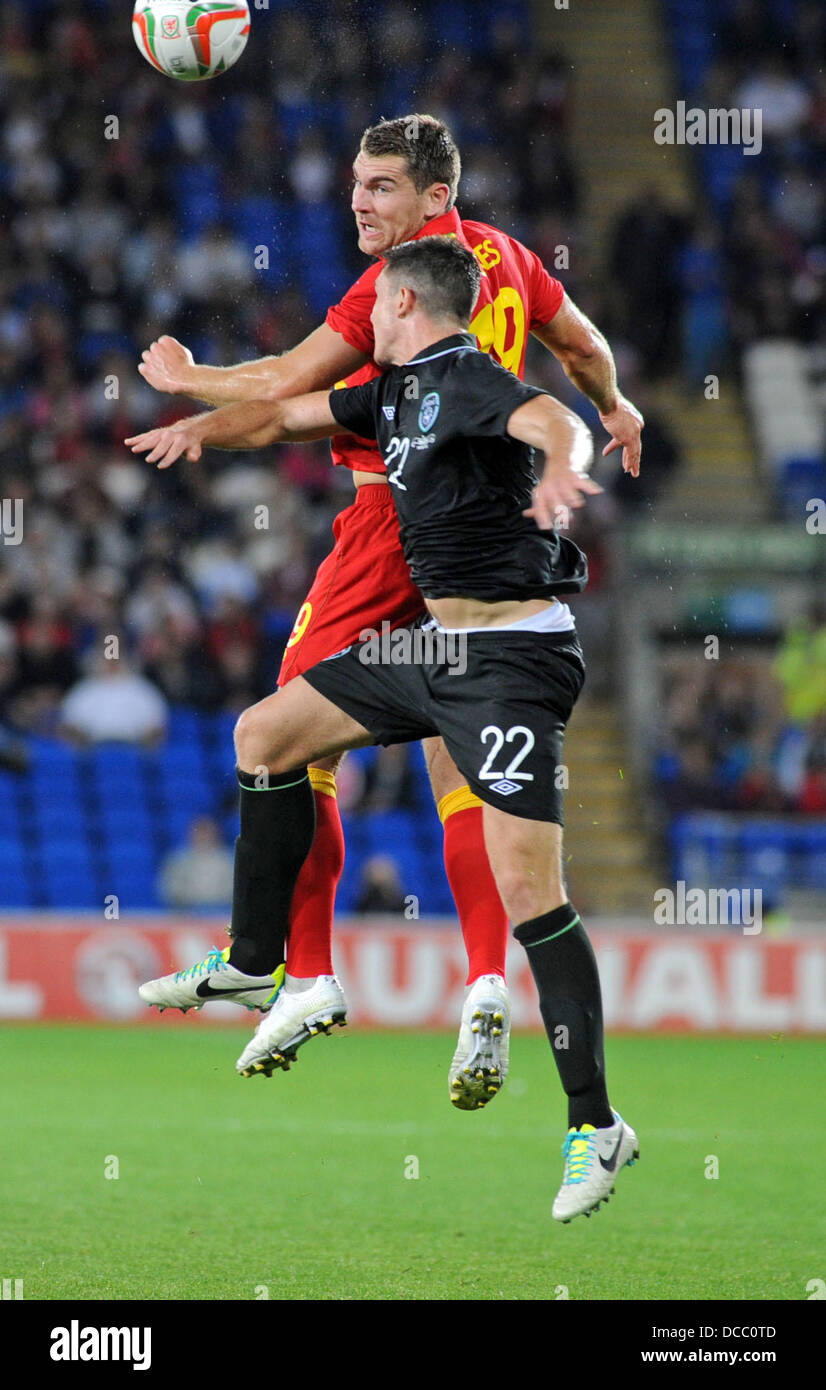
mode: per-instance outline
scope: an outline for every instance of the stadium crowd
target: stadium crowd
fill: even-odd
[[[764,111],[764,153],[725,178],[703,169],[718,214],[679,214],[653,189],[631,190],[604,264],[595,263],[570,148],[571,68],[563,54],[531,54],[528,0],[487,7],[461,0],[388,1],[322,0],[303,8],[278,0],[254,14],[255,43],[229,76],[205,87],[163,80],[138,56],[122,7],[111,0],[6,0],[0,11],[0,490],[5,502],[0,560],[0,763],[15,766],[18,736],[59,734],[79,747],[126,736],[151,748],[162,741],[175,708],[229,717],[273,688],[285,642],[314,570],[331,545],[331,520],[351,499],[350,477],[330,466],[327,445],[283,446],[267,454],[219,455],[158,475],[123,449],[124,436],[180,415],[189,404],[153,393],[136,373],[141,349],[162,332],[176,335],[203,361],[227,363],[284,351],[310,331],[363,268],[349,212],[350,163],[363,129],[380,115],[428,109],[448,120],[463,153],[460,211],[514,231],[553,268],[559,245],[576,248],[561,280],[614,346],[624,389],[646,414],[644,475],[633,486],[615,470],[607,497],[573,520],[591,560],[591,585],[575,606],[584,641],[606,654],[613,638],[610,529],[617,519],[648,509],[680,458],[672,433],[649,396],[649,381],[668,373],[700,378],[711,355],[773,333],[826,339],[825,79],[826,18],[820,4],[737,0],[726,6],[695,95],[722,105],[760,103]],[[669,795],[693,805],[816,807],[824,789],[815,729],[798,780],[772,772],[764,723],[748,713],[749,691],[722,669],[671,693],[671,709],[692,703],[711,713],[716,735],[675,722]],[[378,760],[365,783],[355,760],[339,791],[351,810],[382,813],[416,805],[408,753]],[[557,365],[537,350],[528,356],[528,376],[577,406]],[[379,864],[364,884],[365,901],[397,892]],[[610,661],[592,666],[590,690],[610,690]]]
[[[164,702],[234,713],[273,688],[284,644],[317,563],[329,548],[331,519],[351,498],[349,477],[330,468],[326,445],[281,448],[270,456],[221,456],[159,477],[122,447],[124,436],[189,408],[152,392],[136,373],[140,350],[163,331],[176,335],[202,360],[224,363],[280,352],[300,340],[365,266],[355,243],[348,205],[351,160],[364,127],[380,113],[421,107],[445,113],[464,151],[461,209],[511,228],[551,259],[552,246],[572,237],[578,191],[566,146],[567,75],[561,59],[518,60],[525,6],[507,5],[484,17],[467,5],[365,5],[332,1],[310,13],[275,4],[255,18],[255,44],[220,88],[162,81],[138,56],[121,6],[113,4],[12,3],[0,13],[0,284],[0,495],[23,505],[25,544],[5,544],[0,562],[0,718],[20,731],[69,733],[87,739],[121,736],[105,711],[119,702],[135,714],[136,738],[162,732]],[[101,660],[106,637],[118,636],[117,662]],[[327,23],[334,40],[320,45],[317,26]]]
[[[719,660],[680,656],[667,661],[657,774],[663,809],[672,814],[700,810],[826,815],[826,613],[817,605],[809,616],[790,626],[773,656],[758,648],[741,650]]]

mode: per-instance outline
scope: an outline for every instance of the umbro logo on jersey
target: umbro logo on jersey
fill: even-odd
[[[395,407],[393,406],[384,405],[382,408],[385,417],[390,421],[394,420],[395,416]]]
[[[337,659],[348,653],[351,649],[351,644],[340,651],[323,660],[328,661]]]
[[[508,779],[502,779],[491,785],[491,790],[504,796],[508,796],[523,789],[521,785]]]

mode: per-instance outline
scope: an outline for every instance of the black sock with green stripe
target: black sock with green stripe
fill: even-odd
[[[293,892],[302,866],[312,844],[315,832],[315,801],[306,766],[280,774],[270,774],[262,787],[260,776],[239,770],[240,800],[240,833],[235,845],[230,964],[244,973],[261,976],[272,972],[285,958],[285,943]]]
[[[586,1122],[600,1129],[614,1124],[606,1090],[601,992],[597,964],[592,947],[578,915],[569,902],[554,910],[521,924],[514,929],[514,936],[525,947],[538,991],[541,1013],[568,1101],[568,1125],[578,1128]]]

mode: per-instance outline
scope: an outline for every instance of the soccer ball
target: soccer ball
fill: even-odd
[[[228,69],[238,60],[246,45],[250,28],[249,0],[136,0],[132,24],[134,38],[141,53],[158,70],[181,81],[195,81],[210,78]]]

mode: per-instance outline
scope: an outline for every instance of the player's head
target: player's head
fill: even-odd
[[[416,114],[390,120],[383,120],[365,130],[353,168],[354,180],[352,207],[356,218],[360,250],[376,256],[412,237],[429,221],[450,209],[455,202],[461,170],[460,156],[454,140],[444,123],[429,115]]]
[[[385,265],[376,282],[376,298],[371,317],[375,340],[374,359],[380,365],[385,366],[406,361],[422,346],[448,334],[467,330],[480,287],[481,271],[476,257],[454,237],[434,236],[404,243],[385,252]]]

